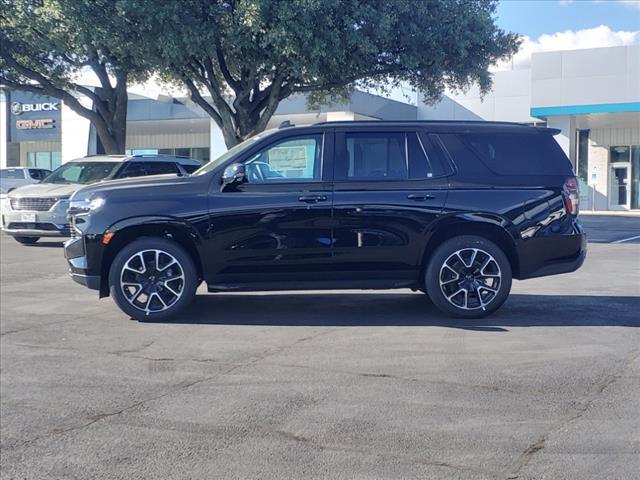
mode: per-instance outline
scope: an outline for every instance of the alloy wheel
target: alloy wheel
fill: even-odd
[[[147,315],[163,311],[169,308],[177,302],[183,294],[185,286],[185,280],[184,271],[179,261],[172,255],[163,250],[154,249],[140,251],[131,256],[124,264],[120,273],[120,287],[125,298],[132,306],[142,311]]]
[[[442,293],[449,303],[460,309],[469,310],[485,309],[496,297],[499,291],[502,279],[502,274],[498,263],[492,255],[482,249],[474,248],[465,248],[453,252],[444,262],[439,273],[439,282]]]

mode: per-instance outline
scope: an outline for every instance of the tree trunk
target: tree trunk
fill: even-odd
[[[111,155],[118,155],[125,154],[126,142],[126,122],[128,102],[128,94],[126,89],[127,83],[127,78],[126,74],[116,74],[116,87],[96,88],[95,92],[100,99],[99,103],[94,100],[94,109],[99,115],[97,120],[93,122],[98,136],[106,154]]]

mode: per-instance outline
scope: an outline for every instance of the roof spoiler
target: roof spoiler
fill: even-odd
[[[542,133],[554,136],[560,134],[561,130],[556,128],[542,127],[536,127],[540,133]]]

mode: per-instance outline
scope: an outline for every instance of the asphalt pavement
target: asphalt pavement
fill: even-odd
[[[171,323],[142,323],[126,318],[111,301],[70,281],[59,243],[44,242],[34,247],[23,247],[4,235],[0,236],[0,474],[3,479],[259,478],[598,479],[634,479],[640,471],[640,245],[632,242],[609,243],[633,235],[640,219],[620,225],[620,218],[584,218],[591,239],[606,243],[591,243],[585,267],[572,274],[516,282],[505,306],[492,317],[478,321],[461,321],[443,317],[422,294],[408,291],[290,292],[250,294],[201,294],[186,314]]]

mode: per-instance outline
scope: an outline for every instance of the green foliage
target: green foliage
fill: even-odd
[[[166,76],[184,82],[193,97],[222,127],[228,146],[263,129],[279,101],[296,92],[314,92],[313,99],[317,101],[345,93],[355,86],[390,88],[402,82],[417,88],[430,101],[436,100],[447,86],[459,90],[476,82],[484,93],[491,86],[489,66],[517,51],[518,37],[497,28],[494,17],[496,5],[495,0],[179,0],[157,4],[136,1],[137,13],[151,19],[160,41],[153,46],[153,54]],[[202,91],[208,92],[208,99],[201,95]]]
[[[97,105],[96,112],[106,124],[100,137],[115,133],[122,136],[122,98],[126,96],[126,81],[144,79],[152,72],[160,73],[163,78],[186,86],[192,97],[221,127],[228,147],[264,129],[281,101],[294,93],[304,93],[316,104],[343,97],[356,86],[385,90],[404,82],[421,91],[429,102],[437,99],[446,87],[461,89],[477,83],[484,92],[491,86],[489,66],[517,51],[518,36],[499,30],[495,24],[496,0],[85,0],[0,0],[2,8],[0,15],[0,80],[11,86],[35,84],[49,92],[63,91],[73,109],[73,92],[89,95]],[[100,78],[101,88],[87,93],[75,78],[88,67]],[[77,107],[87,118],[92,114]]]
[[[130,2],[106,0],[0,0],[0,83],[13,87],[60,98],[70,107],[93,122],[108,153],[124,153],[127,96],[126,87],[129,81],[144,80],[154,67],[145,61],[143,45],[148,39],[139,33],[125,13],[123,6],[130,6]],[[93,73],[97,79],[97,88],[86,88],[87,72]],[[78,99],[81,95],[91,98],[94,107],[83,105]]]

